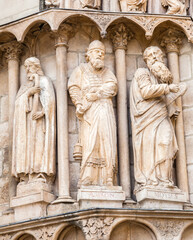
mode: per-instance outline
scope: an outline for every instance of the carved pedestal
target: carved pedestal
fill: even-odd
[[[86,208],[97,207],[104,208],[102,207],[113,208],[121,208],[124,200],[125,200],[125,193],[122,189],[122,187],[118,186],[106,187],[108,186],[85,186],[78,190],[78,194],[77,198],[78,202],[79,200],[80,208]]]
[[[180,189],[176,188],[166,189],[162,189],[150,188],[147,187],[137,191],[136,196],[137,200],[140,204],[141,208],[150,209],[154,209],[173,210],[183,210],[183,205],[186,201],[187,203],[187,198],[186,193],[182,192]]]
[[[47,183],[41,182],[30,182],[32,183],[23,184],[19,184],[17,187],[17,196],[12,198],[11,201],[11,207],[14,208],[15,214],[15,221],[19,221],[28,219],[32,219],[41,217],[46,216],[46,211],[47,205],[51,202],[55,200],[55,195],[51,193],[51,189],[49,185]]]

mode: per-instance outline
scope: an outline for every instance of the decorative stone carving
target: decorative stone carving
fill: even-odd
[[[147,0],[118,0],[120,1],[121,11],[124,12],[146,12],[147,4]]]
[[[161,46],[166,48],[166,52],[168,53],[171,52],[175,52],[179,53],[179,49],[182,44],[182,40],[184,35],[183,33],[175,29],[171,28],[169,28],[166,32],[165,31],[163,36],[161,36],[161,42],[160,44]]]
[[[50,35],[55,38],[56,42],[56,48],[59,45],[66,45],[67,47],[68,40],[73,37],[76,31],[76,26],[71,24],[62,24],[57,32],[54,32]]]
[[[26,59],[25,66],[28,80],[26,84],[21,86],[16,98],[14,119],[13,142],[12,167],[12,175],[19,179],[21,185],[22,184],[39,181],[42,182],[47,182],[50,177],[54,177],[55,173],[55,132],[56,134],[55,125],[55,96],[53,86],[51,82],[44,74],[41,68],[39,59],[33,57]]]
[[[45,5],[48,7],[59,7],[60,3],[60,0],[45,0]]]
[[[184,94],[186,90],[185,84],[172,84],[173,78],[171,73],[164,63],[163,58],[163,54],[158,47],[148,47],[144,53],[144,59],[149,69],[142,68],[137,70],[134,76],[131,87],[131,95],[130,99],[131,107],[131,114],[133,137],[133,143],[135,170],[136,190],[138,191],[146,187],[150,187],[154,189],[170,189],[175,187],[172,179],[172,167],[175,156],[178,150],[178,148],[174,131],[170,118],[170,117],[179,115],[179,109],[173,107],[172,103],[180,96]]]
[[[161,0],[161,3],[163,7],[168,7],[167,15],[168,14],[177,14],[181,15],[185,14],[185,4],[180,0]]]
[[[106,186],[111,186],[116,185],[117,161],[116,136],[116,125],[112,102],[112,98],[117,94],[117,80],[113,73],[104,66],[105,47],[100,41],[96,40],[90,44],[86,56],[88,63],[82,64],[74,70],[69,80],[68,85],[70,96],[76,108],[76,114],[80,121],[80,143],[82,147],[82,160],[80,177],[79,186],[85,185]]]
[[[128,41],[133,37],[133,33],[130,30],[130,29],[125,26],[126,25],[122,23],[120,24],[115,26],[111,29],[110,36],[113,43],[114,48],[115,50],[118,49],[125,49],[125,50],[127,49]]]
[[[37,240],[51,240],[54,233],[56,229],[55,227],[51,226],[49,227],[43,227],[38,229],[34,231],[34,236],[35,236]]]
[[[113,222],[114,222],[114,218],[110,217],[106,217],[108,218],[92,218],[80,221],[79,222],[86,237],[86,240],[90,240],[103,239],[103,237],[108,235],[110,232],[111,228],[110,228]]]
[[[172,240],[179,235],[182,230],[183,226],[184,226],[184,222],[176,220],[153,220],[155,221],[151,221],[154,226],[158,229],[163,239],[164,240]]]
[[[16,41],[14,41],[4,44],[1,45],[0,48],[1,51],[4,52],[4,57],[8,60],[13,59],[17,59],[18,61],[19,56],[22,52],[22,44]]]
[[[80,0],[81,3],[83,8],[87,8],[100,9],[101,7],[101,0]]]
[[[12,239],[12,235],[7,234],[5,235],[0,236],[0,240],[11,240]]]

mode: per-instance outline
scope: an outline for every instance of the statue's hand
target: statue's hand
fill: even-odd
[[[87,93],[86,96],[87,101],[92,102],[97,100],[98,98],[98,94],[96,93]]]
[[[84,113],[84,109],[81,104],[78,104],[76,108],[76,114],[79,119],[81,119]]]
[[[32,120],[36,120],[42,118],[44,115],[44,111],[39,111],[37,112],[32,114]]]
[[[33,87],[29,89],[28,92],[28,97],[29,97],[37,93],[40,93],[41,89],[40,87]]]
[[[172,92],[177,93],[179,90],[179,86],[176,84],[170,84],[169,86],[170,92]]]

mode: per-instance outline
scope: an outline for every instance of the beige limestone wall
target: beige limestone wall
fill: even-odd
[[[0,16],[0,25],[3,24],[19,19],[26,16],[30,15],[39,11],[39,0],[1,0],[0,3],[0,7],[1,11]]]
[[[180,59],[180,70],[181,80],[182,82],[186,82],[188,88],[186,93],[185,94],[182,99],[183,101],[183,115],[184,119],[185,135],[186,152],[187,156],[187,166],[189,182],[190,200],[193,204],[193,44],[190,43],[189,44],[185,38],[183,42],[183,47],[181,48],[179,61]]]
[[[7,74],[7,70],[5,66],[3,69],[0,69],[0,212],[4,211],[6,206],[6,204],[9,200],[8,192],[9,174],[8,150],[8,136],[9,138],[8,131],[8,93]]]

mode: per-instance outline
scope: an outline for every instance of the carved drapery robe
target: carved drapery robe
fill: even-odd
[[[146,12],[147,4],[147,0],[120,0],[121,8],[121,10],[126,12],[127,11],[137,11]]]
[[[134,165],[135,179],[139,186],[152,185],[157,185],[160,183],[168,181],[173,184],[172,177],[172,169],[173,161],[178,150],[174,129],[168,113],[169,108],[180,95],[184,94],[185,90],[184,84],[180,86],[180,90],[176,93],[170,93],[168,84],[159,84],[156,78],[150,73],[148,69],[138,69],[135,74],[131,86],[130,97],[132,128],[132,132],[134,156]],[[162,165],[167,161],[168,170],[164,167],[167,165]],[[169,176],[165,177],[166,176],[165,172],[170,172]]]
[[[168,7],[167,15],[168,14],[178,14],[182,15],[185,14],[185,4],[184,4],[179,0],[161,0],[162,5],[165,7],[169,6]]]
[[[85,111],[82,119],[80,119],[80,143],[82,146],[82,160],[80,178],[79,185],[107,185],[107,179],[112,178],[115,185],[115,178],[117,166],[116,125],[113,107],[112,98],[117,92],[117,82],[116,78],[112,72],[106,68],[102,70],[97,74],[93,72],[89,69],[88,64],[82,64],[75,69],[70,78],[68,85],[70,95],[74,105],[81,104]],[[97,92],[100,88],[100,96],[96,101],[88,102],[86,98],[86,93]]]
[[[34,82],[29,82],[25,85],[21,86],[16,98],[15,105],[14,121],[13,130],[13,141],[12,164],[12,175],[16,177],[20,177],[20,174],[26,175],[36,173],[44,173],[48,176],[53,176],[55,173],[55,136],[56,132],[55,121],[55,95],[52,83],[48,78],[44,76],[40,76],[39,85],[41,89],[39,97],[38,111],[44,111],[44,116],[36,120],[32,120],[32,113],[34,96],[28,97],[28,90],[34,86]]]
[[[81,3],[83,8],[88,7],[89,8],[100,9],[101,7],[101,0],[80,0]]]

